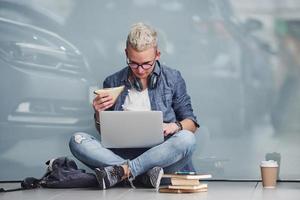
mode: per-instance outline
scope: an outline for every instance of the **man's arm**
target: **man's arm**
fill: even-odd
[[[100,133],[100,121],[99,112],[104,111],[102,110],[107,110],[113,107],[114,104],[112,96],[108,93],[106,92],[101,93],[103,94],[97,94],[93,101],[94,115],[95,126],[98,132]],[[107,82],[109,82],[106,78],[105,81],[103,83],[103,88],[108,88],[112,86]]]
[[[188,130],[194,133],[196,132],[197,128],[197,126],[196,126],[194,121],[190,119],[187,118],[181,121],[180,122],[182,126],[183,131],[184,130]]]
[[[99,112],[97,111],[95,111],[94,115],[95,127],[98,132],[99,134],[100,132],[100,125]]]
[[[196,126],[194,121],[188,118],[185,119],[179,122],[164,123],[164,136],[166,136],[170,134],[173,134],[181,130],[188,130],[192,132],[193,133],[195,133],[197,129],[197,126]]]
[[[191,103],[191,99],[189,95],[187,94],[186,85],[184,80],[181,75],[179,71],[175,74],[176,78],[176,81],[174,87],[174,92],[172,100],[173,102],[172,106],[176,115],[176,119],[181,123],[183,129],[191,131],[191,132],[195,133],[199,125],[197,121],[196,116],[194,115]]]
[[[106,110],[110,108],[114,105],[114,102],[112,96],[108,93],[102,93],[104,94],[99,94],[94,98],[93,103],[93,107],[95,112],[94,113],[94,117],[96,129],[100,132],[100,121],[99,112]]]

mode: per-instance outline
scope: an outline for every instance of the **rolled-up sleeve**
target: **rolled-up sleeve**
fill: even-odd
[[[172,106],[176,115],[176,119],[180,121],[186,119],[190,119],[194,122],[197,127],[199,127],[199,125],[197,121],[196,116],[194,115],[191,103],[191,99],[189,95],[187,94],[186,85],[185,81],[184,80],[179,71],[178,70],[175,74],[176,78],[173,80],[177,80],[176,81],[174,84],[174,90],[172,102]]]

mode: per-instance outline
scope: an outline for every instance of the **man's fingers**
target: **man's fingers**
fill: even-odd
[[[111,101],[107,101],[100,104],[97,104],[95,107],[96,110],[101,110],[99,111],[105,110],[113,105],[113,102]]]
[[[93,106],[95,110],[104,110],[112,106],[113,104],[113,97],[110,95],[103,93],[105,94],[100,94],[95,97],[93,101]]]
[[[170,128],[169,130],[168,126],[164,127],[163,130],[164,136],[166,136],[170,134]]]
[[[169,131],[165,131],[164,134],[164,136],[166,136],[172,133]]]
[[[105,105],[104,110],[105,110],[111,107],[113,104],[114,103],[110,102]]]
[[[100,97],[96,98],[95,101],[96,103],[100,104],[104,102],[112,100],[112,96],[108,95],[110,96]]]
[[[102,92],[96,95],[101,98],[102,98],[110,95],[109,94],[108,92]]]
[[[164,136],[168,136],[167,135],[175,133],[177,130],[177,126],[178,125],[174,126],[174,123],[164,123],[163,126]]]

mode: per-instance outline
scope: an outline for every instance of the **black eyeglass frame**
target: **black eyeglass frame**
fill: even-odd
[[[150,61],[140,64],[133,62],[131,62],[127,57],[126,60],[127,65],[133,69],[138,69],[138,67],[140,67],[145,70],[147,70],[151,68],[155,63],[156,62],[156,58],[153,59],[152,63],[149,63]]]

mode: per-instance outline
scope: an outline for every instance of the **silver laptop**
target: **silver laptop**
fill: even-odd
[[[101,140],[102,145],[107,148],[137,148],[152,147],[163,142],[164,141],[163,130],[163,119],[161,111],[101,111],[100,114]]]

